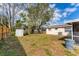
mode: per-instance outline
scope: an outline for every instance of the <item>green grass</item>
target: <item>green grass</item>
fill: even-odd
[[[22,56],[26,55],[22,47],[16,37],[12,36],[6,39],[3,40],[5,41],[1,40],[0,41],[0,56]]]

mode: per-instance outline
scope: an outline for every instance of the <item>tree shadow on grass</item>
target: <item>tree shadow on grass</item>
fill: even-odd
[[[0,40],[0,56],[27,56],[27,55],[24,50],[24,49],[20,43],[17,37],[13,36],[11,36],[3,40]]]
[[[58,40],[60,40],[62,45],[65,47],[65,37],[62,37]]]
[[[65,37],[62,37],[58,39],[64,41],[65,39]]]

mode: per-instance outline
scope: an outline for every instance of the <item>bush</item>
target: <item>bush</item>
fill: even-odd
[[[22,26],[22,22],[19,20],[17,20],[16,23],[16,28],[21,28]]]

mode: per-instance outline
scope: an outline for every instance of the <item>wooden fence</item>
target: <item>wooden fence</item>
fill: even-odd
[[[9,33],[10,33],[10,29],[8,27],[4,26],[0,26],[0,40],[8,37]]]

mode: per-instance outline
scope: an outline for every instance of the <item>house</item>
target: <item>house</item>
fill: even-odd
[[[71,35],[73,40],[75,40],[76,44],[79,44],[79,19],[75,19],[73,20],[72,20],[65,22],[65,24],[72,25],[71,29],[73,30],[71,30],[72,34]]]
[[[46,34],[57,35],[66,36],[70,33],[65,29],[70,26],[67,25],[55,25],[46,29]]]

